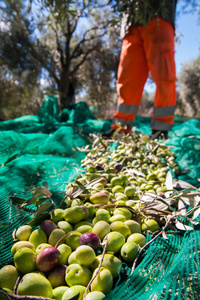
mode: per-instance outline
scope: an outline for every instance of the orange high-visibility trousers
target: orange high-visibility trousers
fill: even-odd
[[[118,71],[117,85],[118,99],[118,105],[117,110],[113,116],[112,128],[116,128],[118,123],[128,126],[126,132],[130,131],[134,120],[141,102],[144,86],[147,80],[149,71],[156,85],[156,90],[153,114],[151,117],[151,126],[152,130],[162,130],[167,131],[172,128],[174,121],[174,115],[176,100],[176,71],[174,55],[174,28],[170,23],[161,18],[153,18],[146,26],[134,27],[130,27],[128,32],[124,38],[122,45],[120,60]]]

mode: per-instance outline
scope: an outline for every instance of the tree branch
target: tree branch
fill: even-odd
[[[75,55],[76,51],[80,48],[81,45],[89,41],[91,41],[99,38],[105,35],[105,32],[102,33],[98,35],[94,35],[93,37],[87,38],[86,37],[86,36],[89,32],[101,29],[102,30],[106,28],[107,28],[108,24],[107,22],[105,25],[100,28],[97,26],[91,28],[85,31],[85,34],[84,32],[83,37],[76,46],[73,51],[70,57],[70,59],[72,59],[76,57]]]
[[[60,54],[60,60],[62,67],[64,64],[64,57],[63,50],[60,43],[58,36],[58,33],[56,29],[51,25],[51,27],[55,34],[57,47],[57,50]]]
[[[92,278],[89,282],[87,286],[86,290],[83,296],[83,300],[85,296],[86,298],[86,296],[91,285],[91,284],[98,274],[103,262],[107,246],[108,242],[107,237],[105,239],[105,243],[104,248],[103,250],[101,259],[98,267],[93,277]]]
[[[18,300],[52,300],[52,299],[44,297],[30,296],[25,295],[25,296],[16,295],[16,294],[9,293],[3,289],[1,287],[0,289],[0,294],[2,294],[9,300],[13,300],[11,299]]]
[[[171,221],[172,218],[173,220],[173,216],[171,216],[168,220],[165,225],[159,233],[152,239],[146,244],[141,248],[133,264],[130,276],[132,274],[135,269],[137,265],[138,260],[141,255],[146,248],[161,235],[162,235],[163,231],[164,232]]]
[[[85,61],[90,53],[94,51],[96,48],[97,50],[98,45],[95,45],[95,47],[91,48],[85,53],[84,52],[84,56],[80,61],[74,68],[73,71],[71,71],[72,74],[76,72],[79,68]]]

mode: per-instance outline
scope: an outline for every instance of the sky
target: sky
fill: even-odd
[[[175,57],[177,73],[179,73],[183,64],[188,62],[200,55],[200,24],[198,24],[198,14],[196,13],[190,13],[186,14],[178,15],[176,21],[176,31],[182,35],[181,39],[179,44],[175,46]]]
[[[177,15],[176,20],[176,31],[178,35],[181,34],[180,43],[175,45],[175,55],[176,71],[177,75],[178,75],[182,68],[183,64],[189,62],[194,59],[199,55],[200,55],[200,24],[198,24],[198,16],[197,12],[195,13],[189,13],[185,14]],[[147,92],[151,92],[155,90],[155,85],[153,84],[148,83],[145,85],[145,89]],[[181,1],[178,1],[177,7],[177,11],[179,9]]]

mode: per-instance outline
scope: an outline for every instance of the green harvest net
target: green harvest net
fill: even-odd
[[[106,132],[110,128],[111,120],[102,121],[95,118],[86,103],[82,102],[71,106],[60,114],[58,109],[57,98],[46,95],[38,116],[29,115],[0,123],[0,142],[1,146],[0,155],[0,234],[0,267],[13,262],[10,250],[13,243],[12,233],[14,229],[29,222],[34,216],[28,211],[23,211],[13,204],[10,197],[21,197],[29,200],[36,188],[47,184],[55,204],[59,205],[65,194],[67,183],[72,182],[78,174],[86,172],[81,166],[81,161],[85,156],[85,152],[81,152],[76,149],[90,144],[88,137],[91,132],[95,134]],[[132,274],[129,274],[128,280],[119,280],[114,289],[107,295],[105,299],[184,299],[200,299],[200,233],[197,229],[193,231],[185,231],[181,234],[168,234],[166,239],[159,237],[150,245],[142,256],[140,262]],[[200,131],[200,119],[186,120],[176,117],[173,129],[170,133],[167,144],[172,146],[180,166],[185,171],[178,178],[200,188]],[[137,117],[134,123],[136,133],[150,134],[150,118],[144,117]],[[131,269],[125,271],[130,273]]]

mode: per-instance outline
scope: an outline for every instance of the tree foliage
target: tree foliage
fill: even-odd
[[[89,55],[87,60],[80,70],[80,75],[84,90],[86,95],[85,100],[91,105],[96,106],[99,112],[101,117],[105,118],[110,117],[114,112],[116,108],[117,98],[116,87],[116,83],[118,67],[121,48],[120,32],[120,28],[119,24],[115,24],[114,26],[110,28],[108,32],[104,37],[105,38],[99,40],[99,49],[95,50]]]
[[[25,108],[27,113],[37,113],[39,106],[38,99],[41,98],[40,91],[38,88],[38,82],[40,74],[40,66],[30,57],[29,52],[31,49],[32,42],[31,37],[33,33],[33,29],[30,21],[26,18],[27,12],[21,1],[0,1],[0,12],[1,20],[0,41],[1,45],[0,50],[0,91],[1,107],[0,118],[3,119],[14,118],[20,116]]]
[[[112,20],[111,13],[106,19],[102,17],[107,5],[98,4],[98,1],[67,1],[63,0],[57,1],[50,1],[46,0],[40,1],[31,1],[31,6],[28,8],[29,14],[24,14],[25,7],[21,1],[5,0],[1,8],[2,15],[5,14],[4,23],[9,24],[9,28],[1,34],[0,39],[3,43],[1,57],[6,60],[6,65],[15,72],[29,70],[32,75],[35,73],[36,77],[42,73],[47,77],[51,78],[55,88],[59,91],[62,109],[68,105],[68,96],[69,82],[76,76],[81,65],[84,64],[90,54],[99,48],[99,41],[106,33]]]
[[[2,29],[0,33],[0,39],[1,43],[0,54],[1,65],[6,65],[15,75],[20,76],[25,71],[30,74],[29,79],[31,82],[37,79],[40,73],[40,65],[36,64],[36,61],[32,59],[34,50],[33,45],[33,37],[34,29],[32,26],[31,21],[27,17],[27,12],[21,1],[3,1],[5,5],[1,9],[1,15]]]
[[[13,118],[19,117],[25,113],[22,112],[26,112],[26,114],[37,114],[41,105],[42,93],[38,87],[37,82],[30,82],[29,78],[29,74],[24,71],[20,76],[18,76],[9,70],[4,66],[1,66],[0,69],[0,111],[0,120],[5,120]]]
[[[180,115],[181,114],[186,115],[192,117],[200,117],[200,56],[188,63],[184,64],[180,73],[178,77],[179,87],[179,95],[177,109]]]
[[[48,1],[44,0],[42,3],[43,19],[40,23],[40,33],[41,37],[37,43],[46,50],[46,59],[43,67],[54,80],[57,88],[61,96],[61,104],[62,108],[68,106],[68,93],[70,80],[72,81],[77,75],[80,68],[86,61],[91,53],[99,48],[100,44],[100,40],[106,33],[109,27],[111,20],[108,15],[106,19],[103,16],[105,5],[100,5],[95,1],[67,1],[63,0],[57,1]]]
[[[115,83],[121,45],[119,30],[120,20],[124,10],[130,10],[137,21],[144,22],[143,15],[139,15],[139,6],[143,8],[143,12],[148,9],[155,13],[151,8],[152,1],[146,0],[137,1],[131,0],[88,0],[84,1],[64,0],[0,0],[0,7],[1,26],[0,35],[0,61],[1,65],[0,76],[1,118],[7,118],[13,104],[17,102],[12,111],[12,116],[18,116],[23,108],[27,106],[28,110],[25,113],[30,112],[32,107],[33,113],[38,110],[38,100],[42,93],[41,79],[48,81],[48,89],[60,95],[61,108],[67,107],[70,103],[69,88],[73,85],[75,93],[84,92],[88,101],[103,111],[106,105],[116,100]],[[188,6],[194,10],[197,6],[197,0],[182,0],[184,12]],[[4,108],[10,103],[6,113]]]

